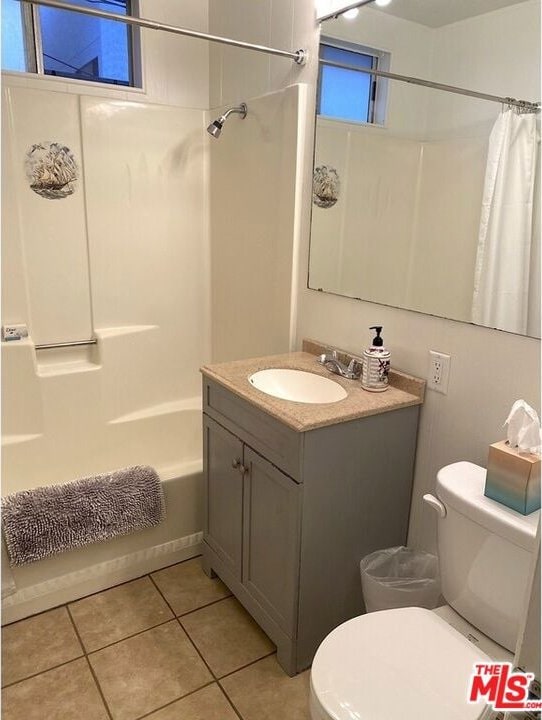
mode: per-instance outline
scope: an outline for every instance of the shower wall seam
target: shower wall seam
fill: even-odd
[[[81,153],[81,162],[82,168],[81,170],[84,190],[83,195],[84,218],[86,243],[85,247],[86,251],[88,282],[89,308],[90,324],[92,335],[94,337],[95,327],[93,301],[91,265],[89,222],[86,178],[85,171],[85,153],[83,127],[82,98],[80,95],[78,99],[79,131]]]

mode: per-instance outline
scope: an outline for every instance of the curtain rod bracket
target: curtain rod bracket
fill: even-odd
[[[308,57],[308,54],[306,50],[302,49],[298,49],[295,53],[296,57],[294,58],[294,62],[298,65],[302,66],[306,65]]]

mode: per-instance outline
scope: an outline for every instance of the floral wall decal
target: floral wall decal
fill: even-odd
[[[75,192],[79,175],[79,169],[72,151],[61,143],[46,141],[32,145],[26,154],[25,161],[25,172],[31,189],[42,197],[49,199],[63,199]]]
[[[330,208],[335,205],[338,200],[340,192],[340,180],[337,169],[323,165],[315,168],[313,176],[313,200],[314,204],[321,208]]]

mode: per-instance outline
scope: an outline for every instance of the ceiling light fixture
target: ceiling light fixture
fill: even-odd
[[[380,7],[384,7],[390,4],[392,0],[375,0],[375,4]]]
[[[354,8],[344,12],[343,17],[349,20],[355,19],[358,16],[359,12],[359,8]]]

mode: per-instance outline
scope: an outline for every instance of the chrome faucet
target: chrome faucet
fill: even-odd
[[[336,351],[332,351],[332,354],[323,354],[318,357],[318,362],[331,372],[352,380],[356,380],[360,378],[362,371],[362,365],[359,361],[352,359],[348,366],[347,366],[339,360]]]

